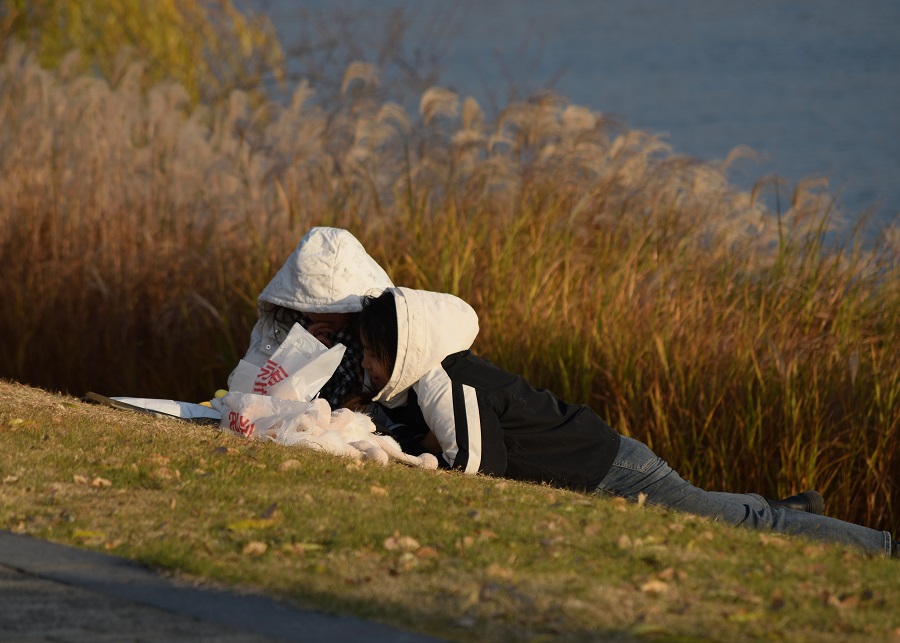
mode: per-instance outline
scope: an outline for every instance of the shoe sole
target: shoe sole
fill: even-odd
[[[808,505],[807,512],[818,515],[824,515],[824,499],[820,493],[814,490],[810,490],[802,492],[798,495],[804,498]]]

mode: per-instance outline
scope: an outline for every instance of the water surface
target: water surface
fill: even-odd
[[[287,50],[298,44],[297,8],[328,11],[338,7],[387,19],[398,6],[418,19],[408,33],[412,40],[427,38],[427,24],[434,16],[455,17],[447,31],[451,37],[441,45],[442,83],[486,105],[503,104],[502,90],[512,82],[525,92],[549,87],[573,102],[603,113],[619,115],[629,126],[664,135],[676,152],[709,160],[724,159],[735,146],[748,146],[763,156],[763,162],[740,166],[733,179],[742,186],[773,171],[791,182],[814,176],[826,177],[845,212],[854,217],[872,208],[880,226],[900,215],[900,0],[731,1],[721,0],[488,0],[466,3],[454,14],[450,0],[246,0],[252,4],[264,2]]]

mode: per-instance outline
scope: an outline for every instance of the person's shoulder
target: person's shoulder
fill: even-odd
[[[506,387],[513,382],[522,379],[519,375],[506,370],[487,359],[469,350],[465,350],[449,355],[442,361],[441,366],[451,380],[482,390],[488,390]]]
[[[445,369],[484,369],[503,370],[492,362],[468,349],[469,350],[460,351],[449,355],[442,360],[441,364]]]

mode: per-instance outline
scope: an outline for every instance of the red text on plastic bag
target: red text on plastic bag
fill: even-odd
[[[253,433],[255,429],[255,425],[242,415],[232,410],[229,414],[229,429],[246,437],[250,437]]]
[[[274,361],[269,359],[259,372],[254,383],[253,393],[260,395],[266,395],[270,387],[288,378],[288,374],[283,366]]]

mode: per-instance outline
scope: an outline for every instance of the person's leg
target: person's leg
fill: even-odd
[[[623,436],[618,454],[610,471],[600,484],[596,492],[620,496],[633,501],[641,494],[645,494],[647,503],[687,513],[708,517],[732,525],[802,536],[860,548],[868,553],[890,556],[892,547],[890,534],[833,518],[784,508],[772,508],[760,495],[710,492],[697,488],[681,478],[666,462],[657,456],[643,443]]]

